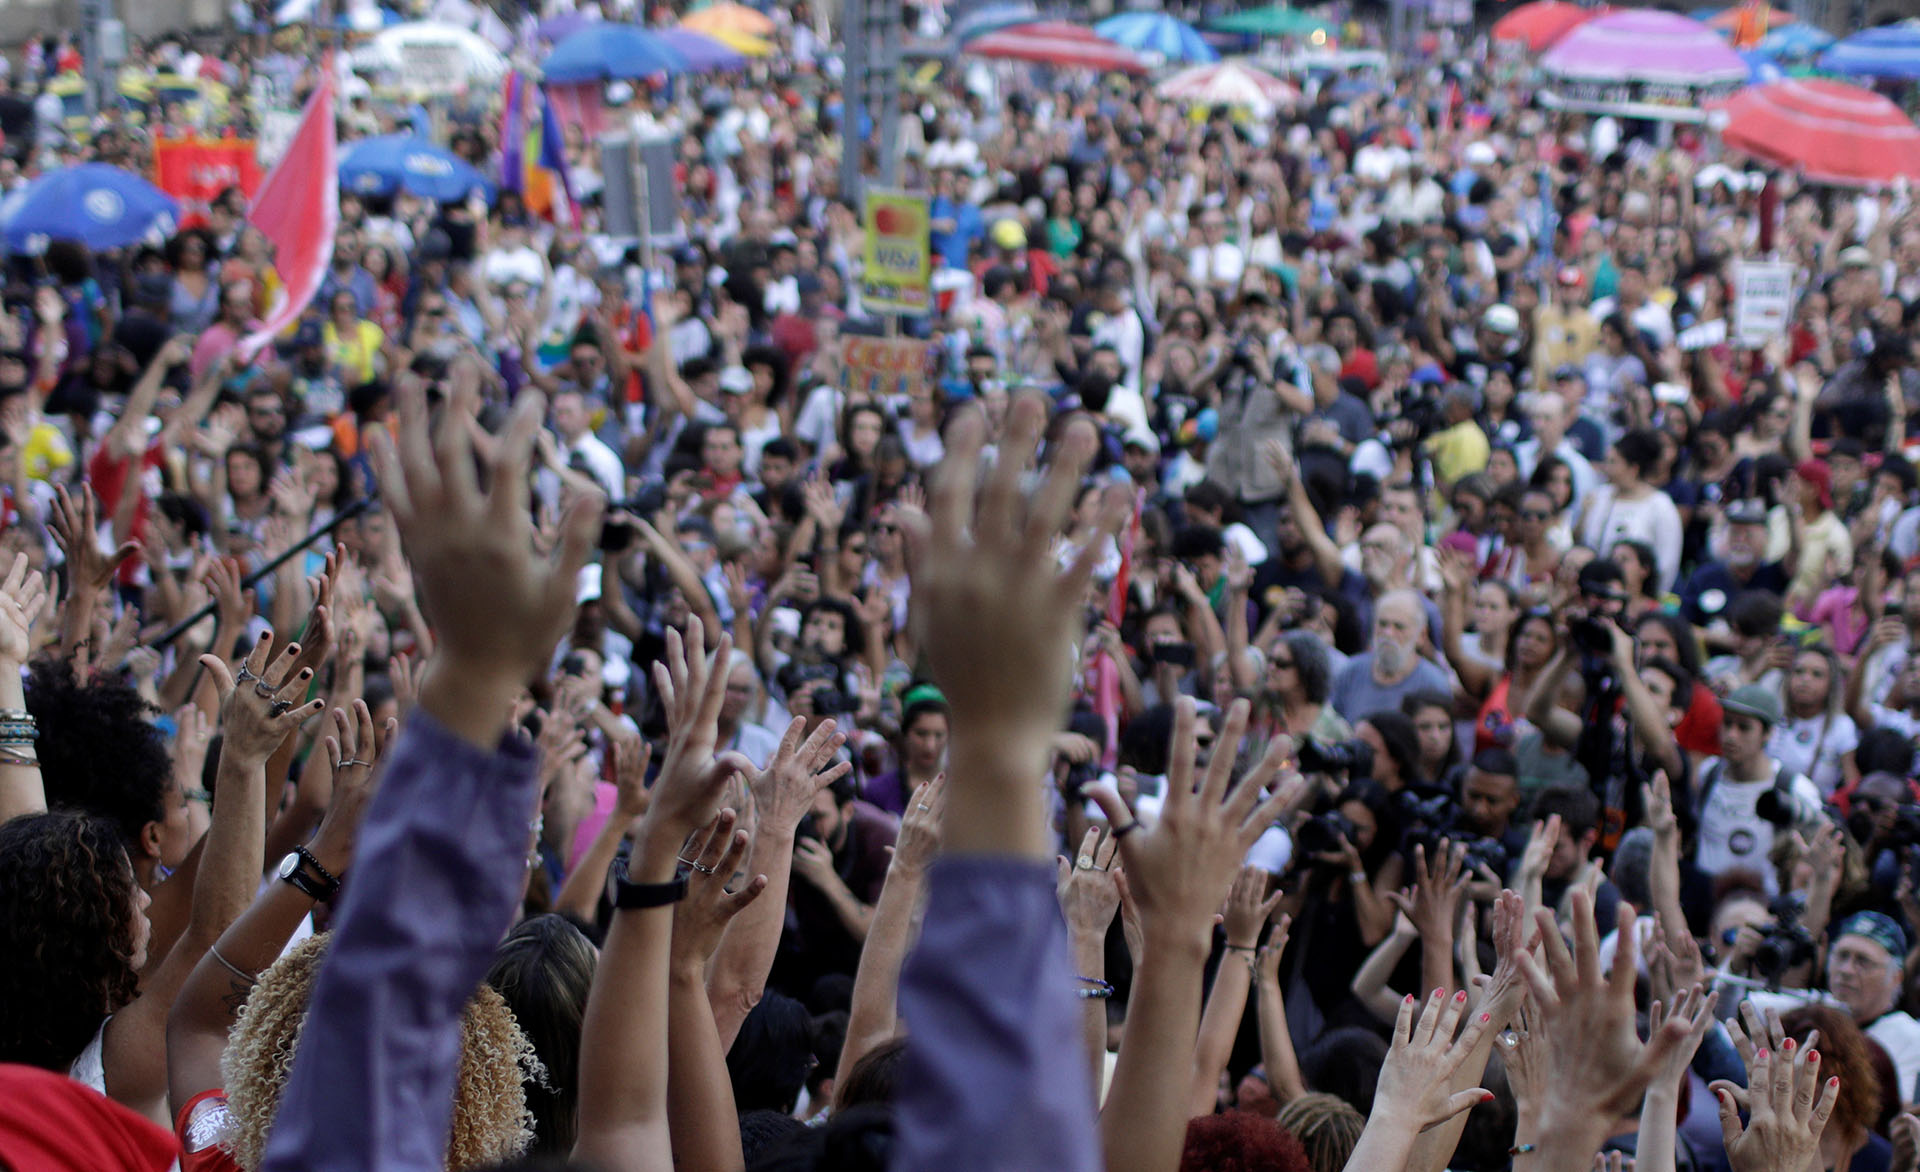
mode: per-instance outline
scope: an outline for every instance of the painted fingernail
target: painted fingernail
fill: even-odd
[[[1411,1005],[1415,1003],[1416,999],[1414,995],[1408,993],[1404,1000],[1404,1004]]]
[[[1483,1024],[1490,1022],[1490,1014],[1486,1013],[1482,1013],[1480,1016],[1479,1021]]]
[[[1807,1052],[1806,1059],[1809,1064],[1817,1064],[1820,1060],[1819,1052],[1816,1050],[1811,1050]]]
[[[1788,1038],[1784,1042],[1782,1047],[1783,1053],[1790,1054],[1795,1050],[1795,1039]]]
[[[1465,1003],[1467,996],[1466,991],[1462,990],[1457,992],[1454,998],[1456,1003]]]
[[[1757,1051],[1757,1057],[1764,1059],[1769,1057],[1769,1050],[1765,1048],[1762,1048]]]
[[[1834,1088],[1839,1086],[1840,1080],[1837,1076],[1834,1076],[1829,1079],[1827,1084],[1829,1088]]]
[[[1443,1000],[1445,996],[1445,989],[1442,987],[1436,987],[1431,994],[1431,999],[1437,1001]]]
[[[1493,1102],[1496,1097],[1493,1092],[1482,1089],[1481,1104]]]

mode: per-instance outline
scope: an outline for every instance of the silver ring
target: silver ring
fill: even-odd
[[[292,701],[276,699],[270,704],[269,713],[270,717],[279,717],[292,709],[294,705]]]
[[[277,690],[264,681],[257,678],[254,687],[255,694],[263,698],[272,699],[276,696]]]
[[[357,766],[364,766],[371,767],[374,763],[373,761],[348,758],[341,761],[337,768],[342,769]]]
[[[260,678],[250,671],[250,667],[244,662],[243,662],[235,678],[235,682],[236,686],[243,684],[250,680],[256,680]]]
[[[706,875],[712,875],[716,872],[714,867],[695,861],[690,864],[694,870]]]
[[[1078,869],[1083,870],[1090,870],[1094,869],[1094,860],[1092,856],[1084,854],[1078,857],[1077,864]]]
[[[921,802],[920,804],[916,804],[916,808],[918,811],[925,812],[930,810],[930,806]]]
[[[1509,1048],[1517,1046],[1519,1040],[1517,1034],[1512,1028],[1508,1028],[1498,1035],[1500,1043]]]

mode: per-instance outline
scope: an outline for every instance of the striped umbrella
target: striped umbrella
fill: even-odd
[[[1210,63],[1219,60],[1219,53],[1208,45],[1196,29],[1163,12],[1129,12],[1108,18],[1093,26],[1096,32],[1114,42],[1143,53],[1156,53],[1168,61],[1179,62]]]
[[[1164,99],[1198,105],[1241,107],[1265,113],[1279,106],[1292,106],[1301,95],[1294,86],[1268,73],[1236,62],[1222,64],[1197,66],[1183,70],[1167,78],[1156,87],[1156,93]]]
[[[1063,67],[1091,68],[1103,71],[1143,74],[1149,71],[1149,63],[1139,53],[1101,37],[1091,29],[1063,22],[1050,21],[1010,26],[974,39],[962,47],[964,52],[983,57],[1020,60]]]
[[[1848,185],[1890,184],[1899,177],[1920,181],[1920,129],[1888,98],[1859,87],[1827,79],[1791,78],[1749,87],[1715,105],[1727,117],[1720,136],[1727,145],[1796,171],[1815,182]]]

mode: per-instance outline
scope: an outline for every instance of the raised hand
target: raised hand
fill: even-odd
[[[1060,856],[1056,863],[1056,894],[1070,933],[1097,934],[1103,938],[1121,904],[1120,889],[1112,866],[1120,843],[1109,833],[1103,839],[1098,826],[1087,829],[1078,853],[1072,860]]]
[[[91,488],[83,482],[77,499],[62,485],[55,485],[55,500],[48,517],[48,523],[57,544],[65,556],[71,581],[77,589],[102,590],[110,583],[121,564],[140,552],[140,543],[130,540],[111,553],[100,550],[95,537],[98,527],[98,505]]]
[[[1748,1062],[1749,1121],[1742,1127],[1734,1086],[1722,1079],[1709,1084],[1718,1102],[1725,1147],[1733,1172],[1785,1172],[1809,1167],[1818,1152],[1819,1142],[1837,1099],[1841,1080],[1833,1076],[1820,1083],[1818,1051],[1806,1047],[1797,1053],[1761,1047]]]
[[[906,809],[901,816],[900,826],[892,852],[891,867],[923,872],[938,853],[940,844],[940,821],[945,809],[947,789],[945,772],[916,788]]]
[[[671,837],[676,846],[715,815],[721,791],[735,772],[751,772],[753,764],[737,752],[716,755],[718,713],[724,698],[727,672],[723,669],[732,646],[730,637],[722,634],[711,657],[706,652],[704,626],[697,617],[690,621],[684,640],[679,632],[668,629],[665,661],[653,664],[654,684],[664,706],[668,730],[667,747],[646,818],[648,828]]]
[[[33,627],[49,601],[45,575],[31,570],[27,553],[16,554],[4,579],[0,581],[0,663],[16,667],[26,662],[33,654],[32,635]]]
[[[1260,868],[1248,866],[1242,868],[1235,878],[1223,911],[1223,921],[1226,943],[1229,948],[1251,951],[1256,945],[1261,928],[1273,914],[1285,892],[1276,889],[1270,897],[1266,894],[1271,874]]]
[[[765,769],[748,770],[748,783],[762,828],[770,832],[790,836],[808,812],[816,794],[851,771],[851,762],[835,761],[835,755],[846,739],[832,719],[824,720],[807,736],[805,718],[794,717]]]
[[[1688,987],[1674,994],[1669,1008],[1658,1001],[1653,1002],[1649,1011],[1649,1032],[1657,1034],[1669,1020],[1686,1025],[1686,1032],[1668,1052],[1663,1065],[1655,1076],[1654,1083],[1676,1093],[1706,1032],[1714,1023],[1713,1010],[1719,995]]]
[[[553,648],[573,619],[575,581],[592,548],[605,502],[592,493],[575,498],[564,517],[559,551],[549,559],[533,555],[528,469],[534,437],[541,427],[542,396],[522,393],[511,418],[484,469],[487,488],[482,492],[474,447],[467,428],[449,424],[430,437],[425,394],[417,390],[399,394],[399,440],[376,428],[370,444],[382,491],[412,567],[437,647],[420,701],[445,727],[478,744],[490,746],[504,728],[514,695],[545,668]],[[449,419],[467,415],[467,403],[452,403]]]
[[[1196,710],[1193,699],[1183,697],[1177,704],[1165,805],[1152,831],[1131,832],[1138,825],[1117,793],[1103,786],[1088,789],[1121,839],[1121,854],[1151,948],[1159,941],[1185,938],[1205,944],[1210,936],[1211,916],[1227,892],[1248,849],[1278,815],[1285,800],[1281,794],[1261,801],[1262,788],[1277,774],[1284,757],[1282,744],[1271,744],[1263,758],[1229,791],[1234,754],[1223,751],[1210,756],[1206,775],[1197,790],[1193,783]],[[1245,700],[1234,701],[1218,741],[1223,746],[1238,745],[1246,729],[1249,707]]]
[[[311,668],[294,668],[301,646],[292,642],[277,656],[271,655],[272,633],[264,631],[252,650],[240,661],[237,673],[216,655],[203,655],[199,660],[214,680],[220,700],[223,757],[245,764],[263,764],[300,724],[326,707],[321,699],[299,704],[295,700],[314,675]]]
[[[615,816],[628,827],[645,814],[650,804],[650,794],[646,786],[647,772],[652,756],[652,745],[637,734],[612,741],[616,790]]]
[[[354,700],[351,715],[337,707],[332,713],[333,733],[325,738],[324,749],[332,776],[330,802],[313,841],[313,852],[334,875],[343,873],[351,859],[358,830],[376,787],[376,770],[382,743],[390,743],[397,730],[397,721],[389,719],[384,730],[377,730],[370,711],[363,700]]]
[[[672,948],[678,960],[704,965],[718,947],[729,922],[766,889],[768,881],[764,874],[747,878],[735,892],[727,888],[745,859],[750,839],[745,830],[737,830],[734,810],[721,810],[694,839],[682,861],[689,867],[687,897],[674,906]]]
[[[1412,994],[1402,1001],[1387,1059],[1383,1064],[1367,1129],[1376,1141],[1398,1138],[1409,1145],[1413,1136],[1493,1098],[1492,1093],[1478,1087],[1453,1093],[1450,1089],[1456,1070],[1466,1061],[1491,1021],[1486,1013],[1472,1014],[1457,1040],[1454,1033],[1468,1004],[1465,990],[1449,995],[1442,989],[1435,989],[1422,1007]],[[1380,1162],[1362,1161],[1359,1146],[1353,1157],[1355,1167],[1398,1167],[1399,1161]],[[1363,1132],[1361,1147],[1368,1147],[1369,1136]]]
[[[214,558],[207,562],[201,579],[216,604],[216,630],[232,638],[237,636],[255,612],[255,597],[253,591],[242,588],[243,575],[239,561],[227,558]]]
[[[1561,819],[1556,813],[1543,822],[1535,823],[1531,831],[1516,873],[1516,879],[1543,877],[1561,833]]]
[[[1388,892],[1385,897],[1402,911],[1424,938],[1450,937],[1466,889],[1461,880],[1467,846],[1441,839],[1438,861],[1430,864],[1424,845],[1416,845],[1414,855],[1414,884],[1411,898],[1400,892]]]

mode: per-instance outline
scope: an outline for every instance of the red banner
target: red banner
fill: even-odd
[[[236,186],[251,200],[262,179],[256,153],[256,144],[252,139],[162,138],[154,143],[154,183],[181,202],[184,217],[202,212],[211,201],[229,187]]]

